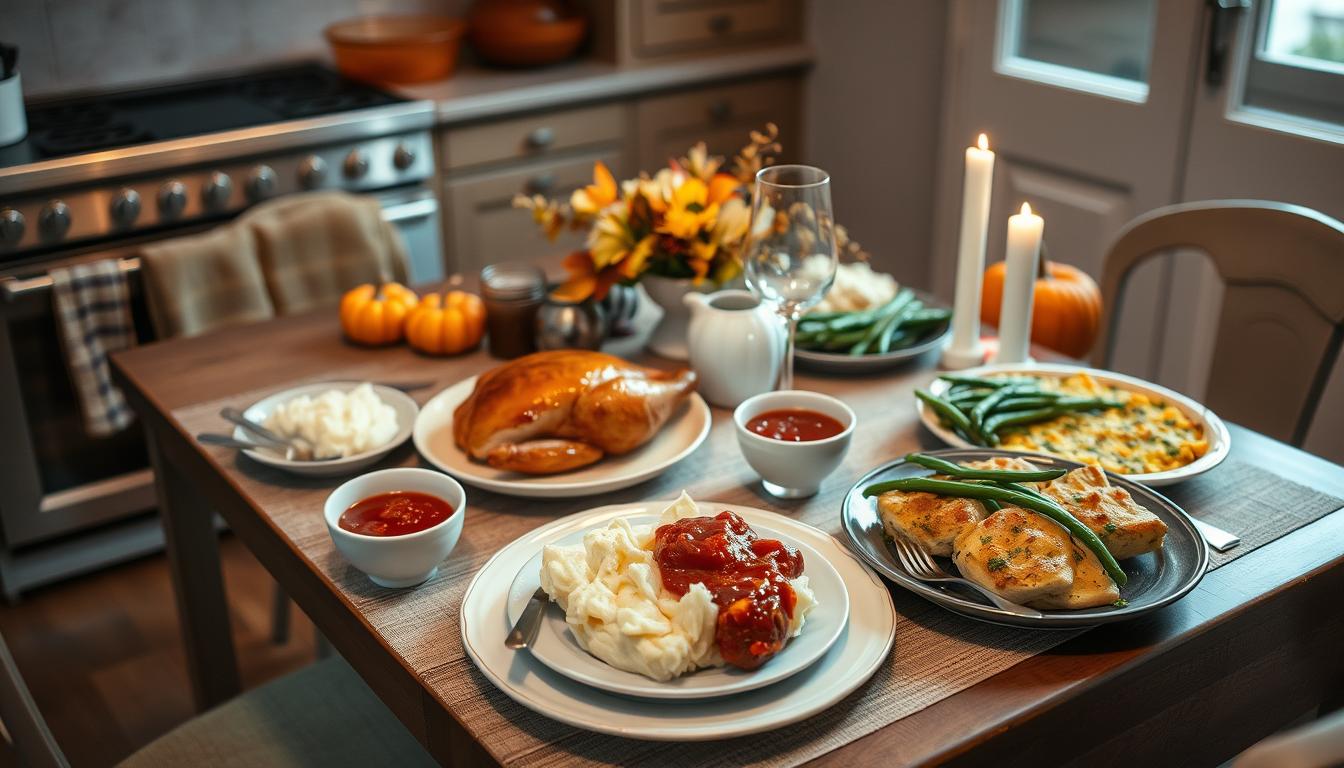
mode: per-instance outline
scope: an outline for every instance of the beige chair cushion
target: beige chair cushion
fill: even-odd
[[[335,657],[317,663],[248,692],[174,729],[129,757],[121,765],[125,768],[145,768],[163,766],[192,766],[234,768],[284,768],[291,765],[336,768],[340,766],[397,766],[403,768],[437,765],[343,659]]]
[[[407,276],[405,247],[395,229],[383,219],[377,199],[338,192],[317,192],[289,196],[257,206],[241,218],[237,224],[251,229],[256,240],[259,260],[277,314],[288,315],[335,303],[343,293],[356,285],[391,280],[406,282]]]
[[[225,225],[201,234],[172,239],[145,246],[139,251],[144,289],[152,322],[159,337],[193,336],[224,325],[269,319],[277,314],[268,294],[253,235],[248,229]]]

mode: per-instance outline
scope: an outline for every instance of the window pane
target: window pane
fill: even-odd
[[[1008,39],[1008,55],[1083,71],[1097,75],[1141,83],[1147,83],[1156,0],[1007,0],[1015,5],[1016,28]]]
[[[1344,71],[1344,0],[1274,0],[1269,9],[1268,21],[1261,52],[1262,57],[1287,64],[1327,70]]]

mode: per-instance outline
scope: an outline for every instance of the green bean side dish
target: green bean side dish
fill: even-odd
[[[951,310],[923,306],[910,289],[901,289],[890,301],[878,307],[852,312],[809,313],[799,321],[795,343],[802,349],[860,356],[867,354],[883,354],[913,346],[928,335],[929,331],[950,321]]]
[[[945,396],[940,397],[925,390],[916,390],[915,394],[936,414],[941,422],[972,444],[987,447],[999,445],[1001,431],[1007,428],[1051,420],[1071,412],[1094,411],[1123,407],[1124,403],[1104,398],[1077,397],[1041,389],[1039,381],[1030,378],[1010,377],[983,378],[951,374],[938,377],[951,384]]]
[[[912,453],[905,456],[905,461],[929,468],[956,479],[942,480],[926,477],[912,477],[879,482],[863,489],[864,497],[876,496],[888,491],[925,492],[943,496],[977,499],[990,505],[1008,504],[1036,512],[1056,522],[1097,556],[1102,566],[1117,585],[1123,587],[1127,582],[1127,575],[1096,534],[1054,500],[1017,483],[1024,482],[1044,482],[1062,477],[1068,471],[1061,469],[1032,471],[973,469],[923,453]]]

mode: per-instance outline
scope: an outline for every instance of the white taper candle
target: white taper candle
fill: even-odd
[[[1020,363],[1028,361],[1033,308],[1034,288],[1038,271],[1038,262],[1044,223],[1041,217],[1032,213],[1029,204],[1024,203],[1020,213],[1009,218],[1005,261],[1006,266],[999,326],[999,350],[993,361],[997,363]]]
[[[989,150],[987,136],[983,133],[978,136],[978,145],[966,148],[962,212],[952,327],[952,341],[941,357],[943,368],[959,369],[981,365],[984,353],[980,338],[980,310],[987,232],[995,154]]]

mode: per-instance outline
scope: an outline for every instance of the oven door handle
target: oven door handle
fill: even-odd
[[[49,275],[41,275],[35,277],[23,279],[10,277],[0,278],[0,292],[7,302],[13,302],[31,293],[50,289],[53,282]],[[119,266],[124,273],[131,273],[140,270],[140,261],[137,257],[119,259]]]
[[[439,206],[437,198],[432,195],[406,202],[389,205],[382,210],[382,217],[390,223],[396,224],[416,219],[427,218],[438,212]]]

